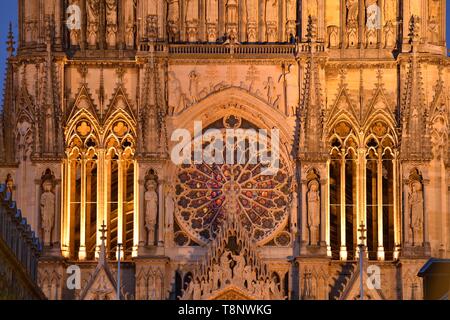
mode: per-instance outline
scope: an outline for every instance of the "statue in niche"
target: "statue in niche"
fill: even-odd
[[[117,0],[105,0],[106,10],[106,21],[107,25],[113,25],[117,24]]]
[[[207,21],[210,23],[217,23],[218,21],[218,0],[207,0]]]
[[[440,0],[429,0],[429,20],[432,21],[434,21],[433,20],[437,22],[439,20],[440,4]]]
[[[353,26],[358,23],[357,22],[359,10],[358,5],[358,0],[347,0],[347,5],[346,3],[347,11],[347,23],[349,26]]]
[[[278,20],[278,0],[266,0],[266,23],[271,22],[277,22]]]
[[[146,187],[147,191],[146,191],[144,196],[145,202],[145,226],[147,230],[148,234],[147,233],[148,239],[148,245],[154,245],[155,239],[155,233],[157,221],[158,209],[158,202],[157,185],[156,181],[152,180],[148,180],[146,183]]]
[[[227,0],[226,6],[226,10],[227,24],[237,24],[238,22],[238,7],[237,0]]]
[[[410,228],[410,239],[414,246],[420,246],[423,241],[423,217],[424,213],[423,202],[423,192],[422,183],[417,180],[413,180],[410,186],[410,191],[408,199],[409,201]]]
[[[167,18],[168,24],[168,28],[170,39],[168,39],[172,42],[179,40],[179,21],[180,17],[179,0],[168,0],[168,14]]]
[[[165,225],[166,231],[169,235],[171,239],[172,237],[174,223],[175,207],[174,190],[173,186],[168,185],[170,186],[166,186],[165,199]]]
[[[390,21],[392,22],[396,20],[397,2],[396,0],[385,0],[384,5],[384,13],[385,21]]]
[[[198,1],[196,0],[186,0],[185,4],[186,12],[186,17],[185,21],[191,21],[191,22],[199,20],[198,19]]]
[[[41,225],[43,232],[43,237],[44,245],[48,246],[51,245],[52,240],[51,236],[54,225],[55,217],[55,196],[53,192],[53,181],[50,179],[46,179],[42,185],[43,192],[40,199],[41,215]]]
[[[89,45],[93,46],[97,44],[98,30],[99,13],[100,1],[98,0],[88,0],[87,3],[87,17],[88,41]]]
[[[428,27],[430,35],[429,34],[430,41],[431,43],[435,43],[439,41],[439,27],[440,21],[439,17],[440,13],[440,0],[429,0],[429,4]]]
[[[110,48],[116,46],[117,30],[118,30],[117,21],[117,0],[107,0],[105,2],[106,10],[106,14],[107,36],[107,43]]]
[[[295,183],[292,189],[292,197],[290,211],[290,219],[291,231],[294,237],[297,235],[298,231],[298,199],[297,186]]]
[[[377,0],[367,0],[366,3],[366,16],[367,14],[366,21],[367,29],[370,30],[380,29],[381,27],[381,11],[378,5],[377,4]]]
[[[308,18],[310,15],[313,19],[317,19],[318,15],[318,9],[317,0],[311,0],[307,2],[307,14]]]
[[[308,185],[307,206],[308,206],[307,210],[308,220],[308,226],[310,233],[310,241],[311,245],[317,245],[320,239],[319,233],[320,219],[320,203],[319,182],[316,180],[312,180]]]

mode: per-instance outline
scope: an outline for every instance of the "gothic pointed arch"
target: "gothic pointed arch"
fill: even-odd
[[[211,123],[230,113],[237,112],[241,117],[250,121],[259,128],[267,129],[278,128],[280,131],[280,138],[282,143],[279,147],[292,149],[292,143],[293,133],[290,128],[286,123],[289,119],[279,110],[273,107],[266,102],[242,89],[237,87],[230,87],[210,95],[179,115],[173,118],[173,127],[185,128],[193,132],[193,122],[201,120],[204,125]],[[286,149],[288,153],[291,151]]]

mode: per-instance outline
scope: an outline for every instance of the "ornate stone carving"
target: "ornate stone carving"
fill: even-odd
[[[308,225],[310,237],[310,245],[317,245],[320,240],[320,229],[319,231],[320,223],[320,192],[319,190],[320,186],[318,180],[313,180],[308,183],[307,206],[308,210],[307,211],[308,221]]]
[[[232,41],[233,42],[237,39],[238,31],[238,21],[239,17],[238,12],[238,5],[237,0],[227,0],[226,5],[226,33],[228,37],[228,39]]]
[[[145,203],[145,226],[147,230],[147,242],[150,246],[154,245],[155,241],[155,233],[157,221],[158,211],[158,201],[157,184],[155,180],[146,180],[146,191],[144,195]]]
[[[91,46],[96,46],[98,41],[99,20],[100,8],[100,1],[98,0],[87,0],[86,8],[87,12],[87,34],[88,44]]]
[[[412,180],[410,183],[410,192],[408,197],[408,201],[409,205],[408,211],[410,222],[409,228],[410,230],[410,239],[414,246],[421,246],[423,242],[423,221],[424,217],[423,196],[423,185],[418,178],[412,178]]]
[[[54,227],[55,215],[55,195],[53,191],[54,183],[53,179],[50,173],[51,172],[47,172],[43,179],[42,188],[42,192],[40,200],[41,214],[41,227],[43,231],[43,236],[44,244],[47,246],[51,245],[52,241],[52,231]]]
[[[298,231],[298,199],[297,186],[298,185],[294,184],[292,189],[292,193],[290,211],[290,224],[291,232],[294,237],[297,235]]]

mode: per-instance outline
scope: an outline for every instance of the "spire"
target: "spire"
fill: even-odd
[[[300,144],[299,150],[304,150],[308,153],[303,156],[317,158],[322,151],[321,144],[317,142],[322,140],[323,112],[323,106],[321,93],[321,89],[318,59],[316,55],[315,32],[316,27],[313,19],[310,15],[308,18],[307,35],[308,55],[306,59],[305,75],[303,83],[302,93],[300,107],[300,116],[305,119],[303,125],[301,136],[299,140]]]
[[[403,99],[400,111],[400,115],[402,123],[402,131],[404,143],[402,143],[402,154],[406,157],[411,159],[416,158],[427,158],[430,154],[428,147],[425,142],[425,139],[422,133],[425,132],[425,125],[427,118],[426,102],[425,98],[421,64],[417,56],[418,32],[418,18],[413,16],[410,22],[410,39],[412,47],[409,57],[405,88],[403,95]]]
[[[14,38],[14,36],[12,28],[12,24],[10,21],[9,25],[8,38],[7,43],[6,41],[7,47],[8,57],[11,57],[13,54],[15,49],[14,48],[15,43]]]

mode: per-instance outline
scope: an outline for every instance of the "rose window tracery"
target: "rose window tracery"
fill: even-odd
[[[263,245],[278,235],[286,224],[288,216],[289,187],[290,179],[282,160],[280,158],[280,168],[275,175],[263,175],[264,169],[260,162],[251,161],[252,157],[260,158],[258,154],[249,155],[248,144],[245,152],[248,156],[244,164],[200,164],[182,165],[179,170],[177,176],[176,199],[178,207],[176,217],[181,228],[194,240],[202,244],[214,238],[221,225],[231,211],[238,215],[242,224],[256,242]],[[237,153],[237,149],[243,147],[236,143],[233,150]],[[222,122],[220,126],[221,131],[225,133]],[[245,126],[245,119],[241,125]]]

